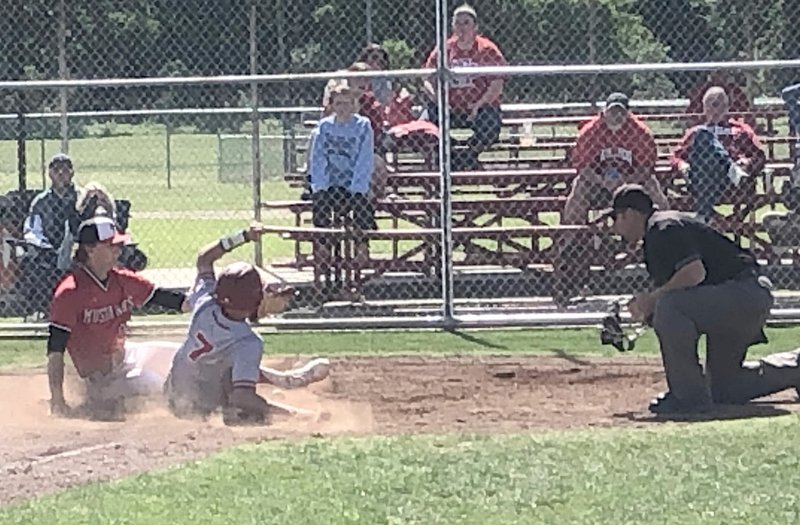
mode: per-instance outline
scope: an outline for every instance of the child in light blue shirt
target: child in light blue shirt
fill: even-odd
[[[375,229],[374,210],[369,196],[374,168],[374,135],[369,119],[356,113],[356,94],[350,87],[347,81],[341,81],[331,88],[331,103],[333,114],[320,120],[311,137],[309,168],[313,205],[313,224],[319,228],[326,228],[346,226],[361,230]],[[331,255],[327,240],[323,237],[315,246],[315,257],[320,263],[320,273],[327,277],[329,272]],[[365,265],[369,259],[368,244],[365,239],[356,242],[356,264]]]

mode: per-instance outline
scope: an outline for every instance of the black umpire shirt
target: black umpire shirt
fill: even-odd
[[[757,263],[752,253],[742,248],[721,234],[687,214],[675,211],[655,211],[647,221],[643,247],[647,271],[657,287],[664,285],[677,271],[689,263],[699,259],[703,262],[706,270],[706,277],[699,285],[714,285],[732,279],[749,268],[757,270]]]

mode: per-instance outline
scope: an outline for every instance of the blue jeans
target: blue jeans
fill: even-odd
[[[695,205],[695,210],[702,219],[707,220],[713,215],[714,208],[722,194],[731,182],[727,175],[733,161],[728,152],[712,131],[702,125],[695,131],[689,154],[688,162],[690,166],[687,178],[690,193],[694,199]]]
[[[469,113],[451,111],[450,116],[451,129],[470,129],[474,132],[467,142],[467,149],[454,151],[451,155],[451,165],[453,170],[457,171],[475,169],[479,168],[478,156],[481,152],[487,149],[498,140],[502,125],[500,109],[495,107],[483,106],[478,110],[475,120],[469,120]],[[430,101],[427,108],[430,122],[438,125],[438,107]]]

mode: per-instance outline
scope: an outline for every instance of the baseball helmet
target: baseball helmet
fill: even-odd
[[[255,314],[258,310],[263,298],[264,290],[260,274],[253,265],[243,262],[235,262],[224,268],[217,278],[214,297],[219,305],[227,308]]]

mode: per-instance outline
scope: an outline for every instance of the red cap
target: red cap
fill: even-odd
[[[235,262],[223,269],[217,278],[214,296],[218,304],[228,308],[253,313],[257,311],[264,295],[262,280],[259,273],[253,265],[243,262]]]

